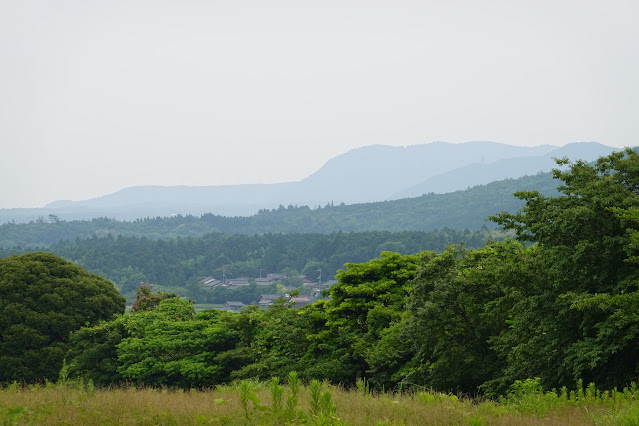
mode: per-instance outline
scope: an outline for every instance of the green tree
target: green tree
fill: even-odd
[[[300,359],[305,355],[308,343],[306,336],[309,330],[305,315],[300,315],[299,310],[291,307],[290,303],[283,298],[279,298],[266,310],[246,310],[241,314],[252,318],[254,324],[260,324],[256,328],[251,342],[249,346],[253,362],[232,373],[233,378],[254,378],[267,379],[271,377],[284,377],[293,371],[298,371]]]
[[[145,283],[148,283],[148,279],[144,273],[138,268],[134,268],[130,265],[127,265],[127,267],[122,269],[121,273],[120,286],[120,290],[123,295],[127,295],[135,293],[136,289],[141,285]]]
[[[154,310],[158,307],[162,300],[179,297],[176,294],[162,291],[154,292],[152,290],[152,285],[148,283],[137,287],[135,296],[136,296],[131,308],[132,312],[138,312]]]
[[[130,336],[128,325],[129,313],[120,316],[112,321],[105,321],[90,327],[84,327],[72,333],[69,340],[69,349],[65,357],[68,378],[81,378],[85,380],[91,380],[98,386],[107,386],[123,384],[125,380],[118,370],[119,363],[118,359],[117,348],[124,338]]]
[[[124,338],[117,346],[118,360],[118,371],[125,379],[138,383],[151,386],[162,385],[185,387],[209,387],[222,382],[227,375],[223,366],[215,362],[215,356],[219,353],[234,347],[237,333],[225,325],[221,318],[228,314],[222,311],[208,310],[195,315],[192,303],[176,298],[169,298],[161,301],[157,309],[131,315],[128,320],[129,336]]]
[[[115,315],[124,311],[125,300],[118,293],[112,283],[52,254],[38,252],[0,259],[0,382],[20,381],[31,382],[57,379],[68,345],[69,333],[84,325],[112,319]]]
[[[639,362],[636,353],[639,342],[639,319],[635,313],[638,297],[639,270],[631,260],[636,248],[633,242],[633,226],[637,223],[632,214],[639,206],[639,156],[635,151],[629,149],[599,159],[595,164],[559,162],[570,166],[567,171],[554,170],[554,176],[564,182],[559,188],[560,196],[551,199],[536,192],[522,192],[515,194],[527,204],[518,212],[497,214],[493,219],[505,228],[515,230],[518,240],[536,242],[537,277],[526,282],[514,282],[511,291],[519,296],[511,311],[510,326],[506,332],[494,339],[494,344],[509,361],[504,373],[513,380],[539,376],[543,386],[549,388],[572,384],[579,378],[607,387],[621,386],[636,378]]]
[[[421,258],[432,256],[434,254],[426,252],[419,255],[409,255],[403,256],[396,253],[383,252],[380,258],[359,264],[346,264],[346,270],[339,271],[337,275],[338,283],[330,288],[330,300],[319,301],[307,314],[310,333],[308,334],[309,345],[307,353],[302,361],[305,365],[306,374],[312,377],[348,384],[354,384],[357,378],[366,377],[371,374],[367,355],[374,351],[385,331],[399,321],[407,304],[407,296]]]
[[[420,265],[410,297],[409,310],[410,314],[405,321],[405,330],[401,330],[404,336],[413,336],[406,342],[413,342],[414,356],[404,367],[404,376],[400,379],[407,383],[425,386],[444,392],[462,392],[476,395],[481,384],[500,380],[506,359],[491,346],[492,339],[505,331],[512,304],[509,288],[512,282],[527,282],[532,274],[526,267],[530,249],[524,249],[520,242],[490,242],[485,248],[470,251],[454,245]],[[491,383],[492,388],[499,387],[500,382]]]
[[[282,282],[289,291],[291,291],[296,288],[303,284],[303,280],[301,274],[296,270],[292,268],[284,268],[283,272],[284,276]]]

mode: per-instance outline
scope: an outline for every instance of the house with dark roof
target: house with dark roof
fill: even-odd
[[[238,278],[230,279],[226,281],[225,286],[229,289],[235,289],[243,286],[247,286],[251,283],[249,283],[249,278],[247,277],[240,277]]]
[[[240,301],[226,301],[224,306],[227,311],[233,312],[237,312],[241,311],[244,307],[245,305]]]
[[[209,276],[210,277],[206,277],[201,280],[200,281],[201,284],[207,287],[212,288],[222,284],[222,281]]]
[[[275,273],[271,274],[268,274],[264,277],[256,278],[255,280],[255,284],[265,286],[277,283],[282,281],[283,278],[285,278],[285,275],[280,273]]]

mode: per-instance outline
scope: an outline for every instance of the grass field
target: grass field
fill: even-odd
[[[363,384],[359,389],[349,391],[315,382],[305,386],[296,384],[297,390],[276,382],[259,384],[245,381],[234,385],[222,386],[213,390],[177,390],[129,387],[109,389],[95,389],[92,385],[75,382],[25,386],[15,384],[0,390],[0,424],[93,425],[145,425],[158,424],[181,425],[211,424],[219,425],[274,424],[422,425],[587,425],[639,425],[639,393],[634,388],[610,392],[599,392],[593,387],[575,392],[542,393],[537,391],[515,394],[500,403],[460,399],[455,396],[428,392],[396,394],[371,394]]]

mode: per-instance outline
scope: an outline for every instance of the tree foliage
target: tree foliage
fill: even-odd
[[[31,382],[56,379],[68,346],[69,333],[85,325],[95,324],[103,320],[111,320],[116,313],[123,313],[125,300],[118,293],[111,282],[92,274],[73,264],[49,253],[31,253],[0,259],[0,382],[19,381]]]
[[[607,386],[620,385],[636,377],[639,366],[636,350],[639,340],[639,323],[632,307],[638,296],[639,271],[632,261],[634,228],[631,214],[639,205],[639,155],[631,149],[600,158],[594,165],[576,161],[567,171],[554,170],[555,177],[565,182],[559,188],[561,196],[551,198],[545,197],[536,192],[524,192],[515,194],[527,203],[517,214],[503,213],[495,216],[494,220],[507,229],[515,229],[520,240],[536,242],[538,246],[536,260],[542,273],[528,282],[515,282],[515,289],[523,295],[513,306],[509,331],[495,340],[500,350],[509,360],[506,372],[513,378],[541,376],[542,384],[556,386],[567,385],[580,378]]]

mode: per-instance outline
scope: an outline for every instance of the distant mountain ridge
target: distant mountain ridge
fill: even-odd
[[[492,162],[475,163],[439,174],[428,179],[421,183],[394,194],[389,198],[396,199],[414,197],[429,193],[441,194],[465,189],[477,185],[484,185],[494,181],[517,178],[527,175],[534,175],[541,172],[546,172],[558,167],[554,158],[567,158],[572,161],[580,160],[587,161],[593,161],[602,156],[608,155],[613,149],[595,142],[582,142],[569,144],[552,150],[542,155],[525,156],[502,159]]]
[[[301,181],[271,184],[258,184],[211,186],[148,186],[130,187],[108,195],[84,201],[56,201],[40,209],[0,209],[0,224],[10,221],[23,222],[54,215],[63,220],[86,219],[105,217],[127,220],[149,217],[165,217],[178,214],[202,215],[208,213],[227,216],[249,216],[260,210],[292,205],[306,205],[312,208],[329,204],[350,204],[383,201],[428,193],[445,193],[504,178],[512,178],[549,170],[554,164],[549,156],[563,149],[571,159],[592,160],[615,149],[596,143],[573,143],[560,148],[550,145],[522,147],[489,142],[470,142],[458,144],[436,142],[427,144],[399,147],[376,145],[355,149],[331,159],[317,171]],[[523,166],[527,161],[532,165]]]

